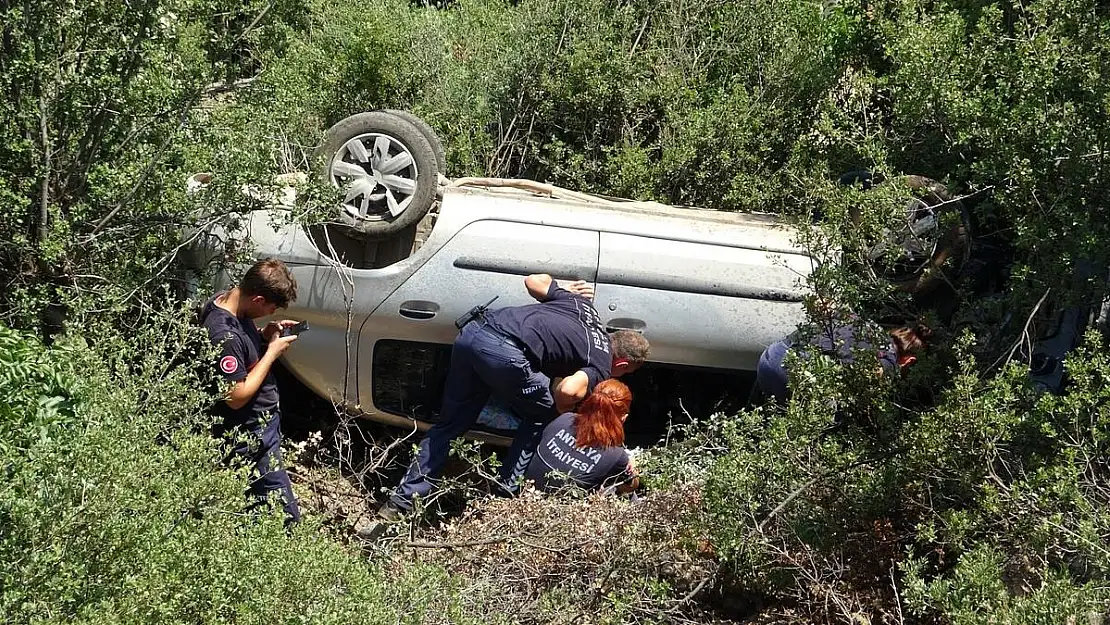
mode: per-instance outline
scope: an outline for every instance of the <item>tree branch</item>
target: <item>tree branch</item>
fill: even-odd
[[[405,543],[405,546],[415,548],[441,548],[450,549],[464,547],[485,545],[505,542],[511,539],[511,537],[497,537],[493,538],[467,541],[444,542],[410,541]]]
[[[1017,350],[1027,335],[1032,321],[1040,307],[1042,306],[1050,292],[1052,288],[1048,288],[1041,297],[1029,314],[1022,330],[1012,346],[1002,365],[1004,367],[1009,364]],[[991,365],[990,370],[999,364],[1003,359],[1001,357]]]
[[[40,89],[39,100],[40,124],[40,138],[43,156],[43,168],[40,195],[40,203],[39,220],[37,225],[36,242],[40,244],[45,240],[48,226],[49,185],[51,173],[51,159],[47,117],[47,110],[45,89]]]
[[[128,194],[118,202],[108,214],[96,223],[86,242],[90,240],[131,200],[154,169],[157,163],[171,143],[177,133],[184,124],[191,109],[195,97],[182,104],[181,113],[176,127],[170,132],[146,165]]]
[[[204,88],[202,95],[208,97],[236,90],[240,88],[248,86],[257,80],[260,76],[252,76],[254,77],[240,79],[230,82],[221,82],[213,83]]]

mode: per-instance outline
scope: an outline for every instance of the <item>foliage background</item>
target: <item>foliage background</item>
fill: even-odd
[[[668,607],[659,612],[627,612],[628,597],[589,605],[596,619],[670,621],[703,609],[734,616],[762,608],[804,619],[946,622],[1061,622],[1107,605],[1106,347],[1096,334],[1068,362],[1073,383],[1065,397],[1034,395],[1020,363],[999,360],[1021,336],[1020,322],[1000,326],[999,309],[1023,320],[1047,289],[1061,306],[1106,286],[1101,276],[1074,279],[1078,259],[1106,266],[1110,118],[1110,9],[1094,0],[972,2],[961,0],[814,1],[462,0],[438,9],[392,0],[340,5],[313,0],[141,0],[123,12],[115,2],[6,3],[0,10],[0,202],[0,321],[1,383],[0,606],[11,621],[427,621],[483,618],[481,598],[437,565],[406,560],[384,581],[379,554],[368,561],[308,527],[287,539],[270,519],[247,522],[237,516],[238,477],[211,469],[219,460],[203,432],[204,385],[179,363],[191,338],[175,302],[191,283],[178,264],[184,225],[252,209],[238,186],[306,167],[325,127],[351,113],[377,108],[409,108],[433,125],[448,148],[449,174],[525,177],[596,193],[726,209],[823,216],[828,242],[847,246],[883,221],[883,205],[834,183],[841,172],[858,169],[927,175],[961,193],[990,192],[975,208],[974,238],[1003,241],[1012,252],[1004,297],[963,302],[976,323],[944,329],[942,345],[902,387],[870,398],[835,429],[821,395],[859,396],[851,375],[815,362],[813,388],[783,411],[743,412],[652,455],[657,490],[694,484],[703,490],[688,547],[710,552],[718,568],[692,601],[660,571],[644,569],[644,595]],[[852,273],[817,275],[815,287],[856,306],[911,304]],[[196,170],[220,174],[203,207],[184,196],[182,180]],[[510,590],[555,601],[548,615],[572,608],[556,586]],[[865,228],[844,227],[852,205],[868,207]],[[634,558],[643,548],[617,542],[613,549]],[[49,343],[64,316],[67,332],[53,347]],[[749,598],[724,609],[725,596]]]

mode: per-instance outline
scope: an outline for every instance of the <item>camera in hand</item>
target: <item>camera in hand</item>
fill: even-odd
[[[297,324],[283,328],[281,332],[281,337],[286,337],[299,334],[310,329],[307,321],[299,321]]]

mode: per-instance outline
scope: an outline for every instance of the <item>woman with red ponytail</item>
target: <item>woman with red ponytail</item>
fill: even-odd
[[[616,487],[619,492],[628,492],[638,487],[638,477],[627,450],[623,447],[624,439],[623,425],[629,413],[632,397],[629,388],[619,380],[609,379],[599,383],[592,393],[581,402],[576,413],[564,413],[545,428],[536,453],[529,465],[526,478],[534,481],[538,489],[548,492],[573,484],[586,489]]]

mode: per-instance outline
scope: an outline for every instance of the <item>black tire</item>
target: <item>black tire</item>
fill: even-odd
[[[916,197],[928,208],[941,207],[937,215],[943,221],[953,220],[957,222],[939,234],[933,254],[927,261],[910,271],[901,271],[888,267],[874,267],[877,272],[886,276],[898,290],[917,295],[929,294],[939,287],[951,282],[952,277],[958,274],[967,258],[970,247],[970,217],[963,203],[952,198],[945,186],[934,180],[919,175],[908,175],[891,179],[892,183],[900,183],[914,191]],[[862,184],[865,190],[887,182],[883,177],[865,172],[852,172],[841,177],[841,184]],[[858,209],[852,209],[851,218],[855,225],[860,225],[862,220]]]
[[[400,117],[383,111],[355,114],[338,122],[327,131],[324,142],[316,152],[321,165],[320,174],[323,180],[339,187],[344,180],[332,167],[342,161],[353,174],[349,178],[356,180],[363,176],[367,183],[375,183],[370,191],[350,198],[359,205],[345,203],[337,207],[337,219],[354,234],[368,240],[386,240],[398,235],[416,224],[427,214],[435,200],[437,184],[438,165],[435,151],[421,131],[411,123]],[[404,169],[404,175],[391,175],[406,184],[411,193],[397,202],[398,194],[377,180],[376,164],[366,170],[374,155],[366,154],[371,160],[359,162],[352,159],[347,143],[363,135],[376,135],[387,140],[387,152],[384,156],[397,156],[403,151],[409,153],[411,163]],[[407,203],[398,215],[391,214],[387,194],[398,204]],[[376,144],[369,151],[376,151]]]
[[[439,173],[446,175],[446,155],[444,146],[432,127],[421,118],[405,110],[393,109],[384,109],[385,112],[398,117],[408,122],[414,126],[422,133],[429,143],[432,148],[435,155]]]

